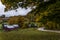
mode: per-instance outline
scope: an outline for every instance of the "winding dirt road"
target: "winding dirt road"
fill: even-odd
[[[38,28],[37,30],[42,31],[51,32],[60,33],[60,31],[50,30],[45,30],[44,27],[40,27],[42,28]]]

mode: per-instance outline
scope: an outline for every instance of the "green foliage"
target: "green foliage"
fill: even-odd
[[[48,30],[49,29],[60,30],[60,26],[59,28],[60,24],[60,20],[59,22],[60,18],[60,1],[59,1],[55,3],[50,5],[49,7],[48,5],[48,9],[42,14],[40,14],[44,16],[41,18],[41,20]],[[47,26],[46,27],[46,25],[47,25]]]
[[[15,9],[19,8],[18,7],[19,2],[21,2],[23,3],[19,3],[21,4],[19,6],[23,8],[24,6],[25,8],[30,5],[35,5],[43,1],[44,0],[1,0],[2,2],[6,7],[5,11],[6,9],[6,11],[10,9]],[[12,7],[13,7],[14,8],[12,8]]]
[[[37,8],[31,11],[30,14],[33,14],[31,16],[32,18],[30,19],[32,19],[40,26],[45,26],[47,30],[48,29],[50,29],[54,30],[52,29],[56,30],[60,30],[60,20],[59,22],[60,18],[60,1],[56,0],[55,1],[54,3],[52,0],[48,1],[50,2],[43,2],[38,5]],[[40,22],[40,24],[37,23]],[[51,4],[51,2],[52,2],[52,3]],[[29,17],[30,17],[30,16],[29,15]]]
[[[10,9],[12,5],[14,9],[15,8],[18,8],[17,3],[19,2],[23,2],[21,5],[21,7],[25,7],[33,5],[34,7],[34,5],[37,6],[36,9],[34,9],[29,13],[25,16],[27,17],[13,17],[11,20],[15,18],[17,20],[12,21],[12,24],[15,24],[13,23],[21,25],[23,29],[24,28],[28,26],[25,26],[29,24],[27,23],[34,22],[37,24],[39,25],[37,26],[41,26],[41,25],[46,27],[48,29],[52,29],[57,30],[55,29],[60,30],[59,27],[60,29],[59,25],[60,27],[59,23],[60,25],[60,0],[51,0],[44,2],[42,1],[44,0],[13,0],[15,1],[8,0],[10,1],[6,0],[7,1],[3,0],[2,0],[3,4],[5,4],[7,8],[5,9]],[[25,21],[27,18],[27,22]],[[13,5],[12,3],[13,1]],[[38,24],[38,22],[39,22],[39,23]]]
[[[38,5],[37,8],[31,11],[30,14],[33,14],[31,16],[33,20],[37,23],[40,22],[41,26],[44,26],[48,29],[60,30],[59,27],[60,29],[59,25],[60,27],[59,23],[60,25],[60,20],[59,22],[60,18],[60,1],[59,0],[55,0],[54,2],[51,0],[48,2],[43,2]],[[51,2],[52,2],[52,3],[51,4]]]
[[[22,28],[27,28],[27,26],[29,22],[30,21],[26,18],[22,16],[13,16],[15,17],[10,17],[10,20],[9,18],[8,23],[12,25],[13,24],[17,24]]]

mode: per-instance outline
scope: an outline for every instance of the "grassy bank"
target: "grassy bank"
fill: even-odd
[[[60,34],[56,33],[45,32],[39,31],[35,29],[31,28],[27,28],[29,29],[19,29],[17,32],[16,30],[9,32],[2,32],[4,31],[0,32],[0,40],[60,40]]]

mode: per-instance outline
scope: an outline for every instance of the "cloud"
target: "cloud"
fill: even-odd
[[[19,7],[18,9],[5,12],[4,12],[7,17],[11,16],[15,16],[22,15],[23,16],[28,14],[26,13],[29,13],[32,9],[30,7],[26,9],[24,8]],[[16,10],[17,10],[17,11],[16,12]]]
[[[1,2],[0,0],[0,16],[4,14],[4,11],[5,7]]]

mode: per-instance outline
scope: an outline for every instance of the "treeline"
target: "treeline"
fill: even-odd
[[[54,30],[60,30],[60,0],[50,0],[45,2],[40,0],[40,1],[39,0],[28,0],[28,1],[26,1],[26,4],[24,4],[25,6],[22,6],[22,7],[25,7],[29,5],[31,6],[30,4],[34,4],[36,6],[37,6],[36,9],[34,9],[24,17],[17,17],[17,18],[16,17],[13,17],[9,20],[10,21],[9,23],[12,24],[10,23],[11,21],[13,22],[12,20],[14,20],[15,19],[16,22],[15,23],[22,25],[23,24],[23,26],[25,27],[26,24],[28,25],[29,23],[37,24],[37,27],[44,26],[46,29],[50,29],[53,30],[54,29]],[[18,2],[21,2],[17,0]],[[3,3],[5,3],[5,1]],[[25,21],[27,19],[27,21]],[[11,2],[9,3],[10,4]],[[18,18],[18,21],[17,21]],[[28,4],[26,5],[26,4]],[[23,21],[23,20],[25,20]],[[26,22],[24,23],[24,22]],[[7,2],[8,3],[8,2]],[[11,5],[12,6],[12,5]],[[11,21],[10,20],[11,20]],[[22,22],[23,22],[23,23]],[[13,24],[13,23],[12,23]],[[25,25],[24,25],[25,24]],[[27,26],[26,27],[27,27]]]
[[[45,1],[43,0],[1,0],[2,2],[6,7],[5,11],[12,10],[14,10],[18,8],[19,6],[23,8],[24,6],[26,8],[28,6],[33,6],[39,4],[39,3]]]
[[[12,16],[14,17],[10,17],[8,21],[7,20],[8,24],[13,25],[13,24],[17,24],[21,27],[19,28],[29,28],[27,27],[29,23],[29,19],[28,19],[24,16]]]
[[[38,17],[36,21],[40,21],[43,24],[43,26],[45,26],[46,29],[52,29],[53,30],[54,29],[54,30],[60,30],[60,21],[59,21],[60,20],[60,12],[59,11],[60,11],[60,1],[56,1],[51,3],[51,2],[46,2],[42,5],[41,6],[38,6],[39,8],[36,9],[39,10],[35,12],[36,15],[38,14],[41,14]],[[36,13],[38,13],[36,14]],[[40,8],[40,9],[39,8]]]

